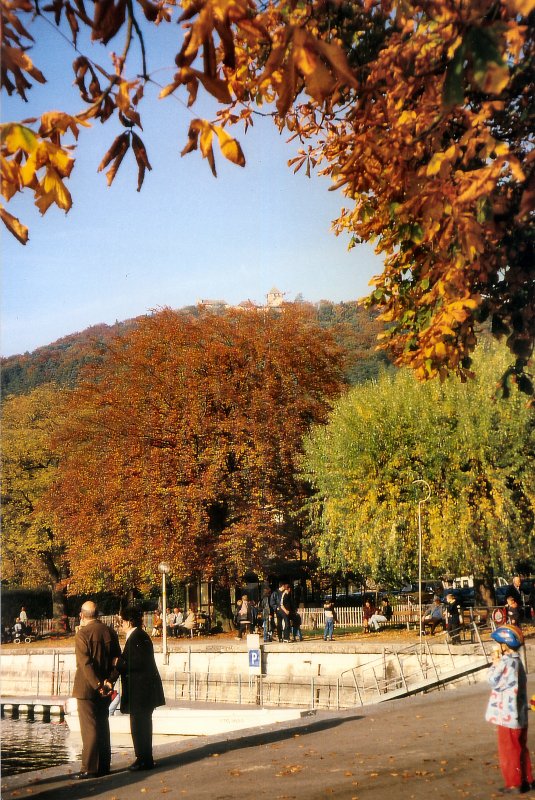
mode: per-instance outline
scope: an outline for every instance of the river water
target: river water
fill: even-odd
[[[79,733],[70,731],[67,724],[63,721],[46,722],[24,718],[14,719],[2,716],[1,723],[1,775],[6,776],[75,762],[75,768],[79,768],[82,744]],[[114,734],[112,738],[112,759],[114,754],[133,752],[130,734]],[[175,742],[192,737],[154,735],[153,745]]]
[[[3,717],[1,721],[2,756],[2,774],[5,776],[28,771],[65,764],[71,761],[78,761],[80,754],[80,742],[73,739],[65,722],[53,722],[33,721],[26,719],[12,719]]]

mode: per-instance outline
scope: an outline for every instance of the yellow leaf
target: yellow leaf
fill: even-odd
[[[231,103],[232,99],[227,82],[217,78],[213,78],[197,70],[191,70],[192,75],[197,77],[207,91],[215,97],[219,102],[224,104]]]
[[[509,153],[509,147],[507,143],[505,142],[498,142],[494,148],[496,155],[500,156],[501,155],[505,155]]]
[[[535,8],[535,0],[509,0],[508,5],[517,13],[527,17]]]
[[[205,158],[208,157],[209,152],[212,150],[212,145],[213,129],[211,125],[203,120],[201,121],[200,140],[200,146],[202,154]]]
[[[491,62],[488,66],[482,88],[486,92],[492,94],[500,94],[509,82],[510,76],[509,70],[507,66],[501,66]]]
[[[35,204],[39,210],[42,215],[44,215],[50,206],[55,202],[53,193],[49,193],[45,194],[42,194],[36,197]]]
[[[431,159],[427,167],[426,174],[427,176],[431,176],[437,174],[440,170],[442,164],[445,158],[445,153],[435,153]]]
[[[28,228],[20,223],[18,219],[5,210],[3,206],[0,206],[0,217],[8,229],[18,240],[21,244],[25,245],[28,240]]]
[[[223,156],[233,163],[243,167],[245,166],[245,159],[242,151],[239,142],[231,137],[224,129],[219,126],[215,126],[215,129]]]
[[[2,140],[2,145],[6,148],[8,153],[15,153],[20,149],[27,153],[33,152],[38,147],[38,140],[33,131],[25,126],[15,123],[9,123],[1,126]]]
[[[51,144],[47,146],[50,163],[55,167],[62,177],[68,177],[70,174],[74,165],[74,160],[65,150],[55,145]]]
[[[25,186],[29,186],[33,180],[37,167],[36,158],[36,154],[34,151],[28,158],[25,163],[20,169],[20,174],[22,181]]]
[[[509,155],[508,159],[512,175],[519,182],[523,182],[526,177],[520,163],[516,157]]]
[[[45,194],[52,194],[55,203],[61,208],[67,211],[72,207],[72,200],[69,191],[67,190],[55,169],[49,167],[46,171],[45,178],[41,181],[41,185],[44,190]]]
[[[131,84],[125,81],[121,81],[118,90],[116,99],[117,107],[124,113],[128,111],[130,107],[130,96],[129,91]]]

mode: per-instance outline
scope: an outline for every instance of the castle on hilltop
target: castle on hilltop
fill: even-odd
[[[206,309],[213,310],[235,309],[250,310],[254,309],[259,310],[271,310],[280,308],[284,301],[284,293],[279,290],[274,286],[266,295],[266,303],[262,305],[258,305],[249,300],[242,301],[237,305],[233,305],[221,300],[202,299],[198,301],[197,305]]]

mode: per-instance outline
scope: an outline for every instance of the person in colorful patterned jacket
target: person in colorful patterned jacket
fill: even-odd
[[[527,680],[523,663],[518,652],[523,642],[523,634],[517,626],[503,626],[498,628],[491,634],[491,638],[498,643],[488,675],[488,681],[492,689],[485,717],[487,721],[497,726],[499,764],[505,784],[504,788],[499,791],[503,794],[518,794],[535,789],[529,752],[527,745],[528,715]]]

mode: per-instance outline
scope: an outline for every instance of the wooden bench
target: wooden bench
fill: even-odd
[[[396,623],[401,622],[402,624],[406,624],[408,631],[411,625],[418,627],[419,625],[419,615],[418,610],[408,609],[410,610],[405,609],[403,610],[394,610],[391,622]]]

